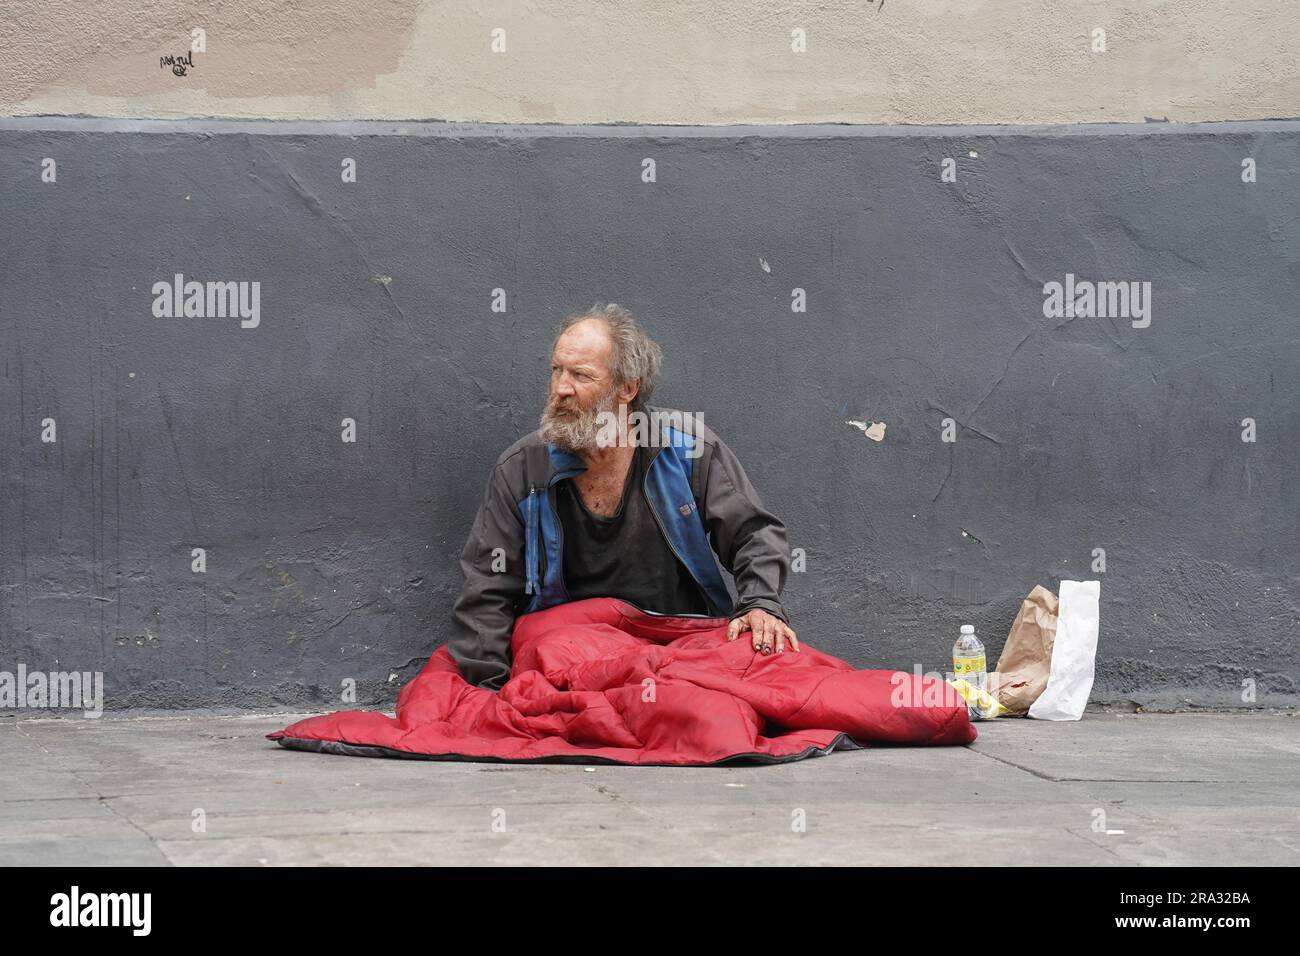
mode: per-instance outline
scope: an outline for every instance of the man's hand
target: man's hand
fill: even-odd
[[[729,641],[734,640],[742,633],[747,630],[752,632],[752,643],[755,650],[770,655],[775,647],[777,653],[783,653],[787,638],[793,650],[797,653],[800,649],[795,632],[779,618],[761,609],[756,608],[730,622],[727,637]]]

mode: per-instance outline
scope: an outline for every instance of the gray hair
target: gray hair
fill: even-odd
[[[591,310],[569,314],[562,322],[556,336],[556,340],[572,326],[586,319],[600,319],[604,324],[612,342],[611,365],[616,387],[633,382],[639,382],[637,394],[630,403],[631,410],[642,409],[651,399],[662,361],[662,350],[637,323],[629,310],[615,303],[596,303]]]

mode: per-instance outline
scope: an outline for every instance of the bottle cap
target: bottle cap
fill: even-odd
[[[963,634],[974,634],[974,629],[973,625],[966,624],[961,626],[960,631]]]

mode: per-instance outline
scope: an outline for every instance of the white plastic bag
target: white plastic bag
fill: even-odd
[[[1096,652],[1099,633],[1099,580],[1082,582],[1062,580],[1060,584],[1058,620],[1048,682],[1042,693],[1030,707],[1028,713],[1031,718],[1051,720],[1077,720],[1082,717],[1094,681]]]

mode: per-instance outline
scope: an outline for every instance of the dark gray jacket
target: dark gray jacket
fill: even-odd
[[[510,675],[511,632],[517,616],[568,600],[562,579],[562,532],[555,512],[555,483],[586,469],[578,458],[544,442],[536,430],[508,447],[496,461],[460,560],[465,581],[453,611],[449,651],[469,683],[498,691]],[[785,525],[765,508],[734,453],[711,429],[695,418],[685,443],[701,442],[698,453],[678,446],[651,446],[644,492],[667,540],[699,585],[713,616],[734,618],[759,607],[789,623],[779,599],[791,564]],[[737,600],[732,603],[713,555],[734,578]],[[648,405],[646,411],[682,415],[681,411]]]

